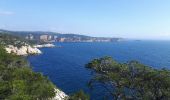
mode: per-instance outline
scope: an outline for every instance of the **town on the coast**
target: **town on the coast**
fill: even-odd
[[[27,34],[25,37],[24,35],[25,39],[32,40],[38,40],[46,42],[113,42],[118,41],[121,39],[119,38],[114,38],[98,37],[93,37],[80,35],[76,35],[74,34],[70,35],[66,34],[67,35],[63,34],[63,36],[61,35],[58,36],[58,35],[46,33],[42,33],[44,34],[37,34],[39,35],[35,34],[37,35],[33,34]]]

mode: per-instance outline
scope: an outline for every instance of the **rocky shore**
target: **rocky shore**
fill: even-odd
[[[51,47],[55,47],[55,45],[53,44],[43,44],[41,45],[35,45],[32,47],[38,48],[40,48],[49,47],[47,48]]]
[[[50,99],[53,100],[66,100],[70,97],[67,95],[62,91],[58,89],[55,89],[56,94],[54,98]]]
[[[42,52],[37,48],[33,47],[29,45],[22,46],[20,47],[16,47],[12,45],[7,45],[5,48],[7,52],[8,53],[12,53],[18,55],[23,55],[36,54],[41,54]]]
[[[28,55],[41,54],[42,53],[39,48],[49,47],[47,48],[51,47],[55,47],[55,45],[51,44],[47,44],[37,45],[31,46],[27,44],[26,45],[19,47],[18,47],[11,45],[7,45],[5,48],[7,52],[8,53],[12,53],[18,55]]]
[[[37,54],[41,54],[42,53],[38,48],[48,47],[52,47],[56,46],[52,44],[47,44],[39,45],[31,46],[27,44],[26,45],[19,47],[18,47],[11,45],[7,45],[5,48],[5,49],[7,52],[8,53],[12,53],[18,55],[23,55],[24,56],[29,55],[32,54],[30,55]],[[67,100],[68,99],[68,95],[67,95],[62,91],[56,88],[55,87],[55,92],[56,94],[54,98],[48,99],[51,100]]]

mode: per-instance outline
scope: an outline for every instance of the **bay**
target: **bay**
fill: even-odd
[[[28,59],[33,68],[34,71],[43,73],[43,75],[47,76],[54,84],[66,93],[69,94],[73,93],[81,89],[83,90],[90,95],[92,100],[101,100],[106,93],[107,95],[107,92],[101,87],[95,87],[92,91],[87,85],[88,81],[91,79],[92,75],[91,76],[91,71],[85,68],[85,64],[86,64],[91,60],[95,58],[97,58],[105,56],[110,56],[114,58],[116,60],[123,63],[131,60],[135,60],[139,61],[144,64],[151,66],[158,69],[163,68],[165,68],[170,69],[170,41],[123,41],[121,42],[94,43],[54,43],[55,45],[60,47],[50,48],[41,48],[42,53],[44,54],[33,56],[29,56]]]

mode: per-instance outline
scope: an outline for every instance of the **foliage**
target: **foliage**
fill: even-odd
[[[31,44],[35,44],[34,41],[30,41],[32,40],[28,41],[21,37],[10,33],[0,33],[0,45],[4,45],[4,46],[8,45],[12,45],[18,47],[20,47],[26,44],[33,45]]]
[[[8,33],[0,33],[0,100],[2,99],[17,100],[44,100],[49,99],[55,96],[55,92],[54,88],[56,88],[48,79],[48,78],[43,76],[41,73],[37,73],[33,72],[24,57],[19,56],[6,53],[5,49],[4,51],[4,46],[9,45],[13,45],[19,47],[20,47],[26,44],[24,43],[31,45],[37,43],[37,41],[32,40],[26,41],[21,37],[15,35],[11,35],[11,34],[7,32]],[[72,95],[70,99],[71,100],[79,100],[77,99],[85,100],[89,100],[89,96],[87,96],[84,92],[80,91],[75,94]]]
[[[154,69],[148,66],[142,64],[136,61],[132,61],[125,63],[119,63],[114,60],[110,57],[102,57],[104,58],[95,59],[90,62],[85,66],[90,69],[91,69],[95,72],[94,76],[89,83],[90,86],[94,86],[96,83],[100,83],[101,85],[107,89],[110,94],[115,100],[120,99],[128,99],[137,100],[141,99],[148,100],[165,100],[170,99],[170,70],[162,69]]]
[[[22,57],[14,55],[8,54],[6,52],[3,48],[4,47],[0,46],[0,100],[2,99],[17,100],[34,100],[38,99],[40,100],[54,97],[55,95],[54,88],[56,87],[47,79],[49,78],[44,77],[42,74],[33,72],[29,66],[26,60]]]
[[[90,99],[89,95],[86,94],[81,90],[75,93],[69,97],[69,100],[90,100]]]

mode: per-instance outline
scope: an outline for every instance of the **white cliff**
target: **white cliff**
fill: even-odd
[[[23,55],[36,54],[41,54],[42,53],[38,48],[32,47],[29,45],[22,46],[19,48],[12,45],[9,45],[5,47],[5,48],[7,52],[8,53],[12,53],[18,55]]]

